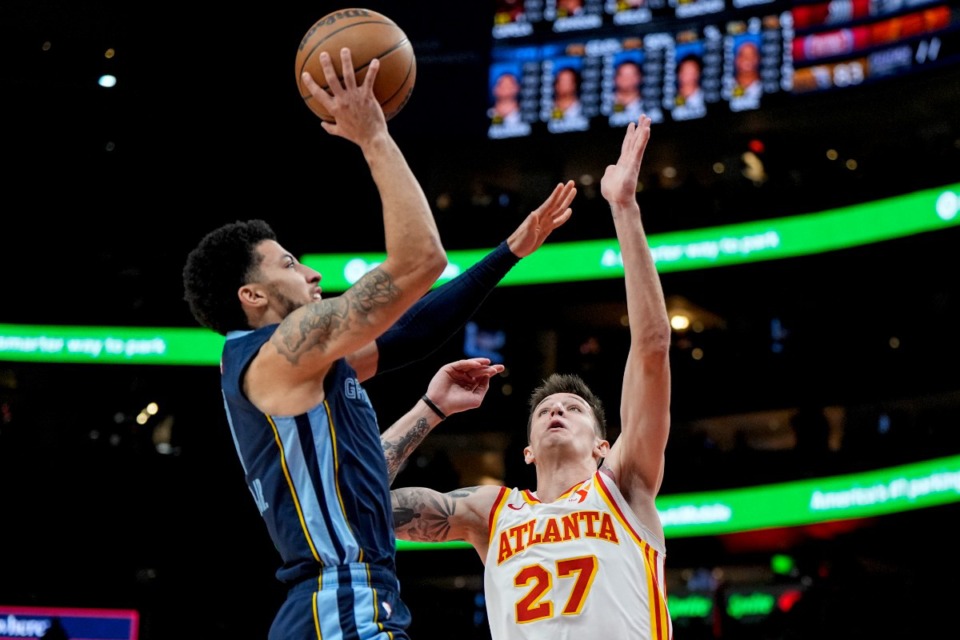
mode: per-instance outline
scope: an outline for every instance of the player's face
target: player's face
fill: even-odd
[[[495,83],[493,92],[495,97],[499,99],[513,99],[518,95],[520,87],[517,78],[512,74],[508,73],[500,76]]]
[[[294,256],[273,240],[267,240],[258,245],[258,250],[263,257],[260,267],[260,282],[264,287],[270,299],[270,305],[276,308],[281,317],[285,317],[301,306],[321,299],[321,289],[319,285],[321,276],[319,272],[299,262]]]
[[[577,90],[576,79],[574,73],[569,70],[562,70],[557,76],[555,82],[555,94],[558,96],[562,96],[575,95]]]
[[[592,410],[586,401],[577,395],[570,393],[558,393],[546,397],[534,410],[531,424],[530,443],[527,449],[527,457],[535,460],[538,456],[549,455],[554,452],[569,452],[592,459],[596,448],[601,441],[596,432],[596,420]]]
[[[759,62],[759,53],[755,44],[749,42],[743,44],[738,51],[736,58],[736,63],[737,71],[743,73],[753,72],[757,69]]]
[[[615,78],[615,86],[618,91],[627,92],[638,90],[641,79],[641,74],[636,65],[625,63],[618,68]]]
[[[687,60],[682,63],[678,70],[678,81],[680,93],[685,96],[689,95],[699,88],[700,74],[699,68],[695,62]]]

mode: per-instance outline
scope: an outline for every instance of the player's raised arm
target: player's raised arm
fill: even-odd
[[[250,370],[250,377],[258,379],[284,379],[284,385],[312,385],[334,360],[351,353],[383,333],[413,304],[428,291],[446,266],[446,257],[426,196],[396,143],[388,131],[383,112],[372,91],[377,69],[373,64],[360,86],[356,84],[350,53],[346,48],[342,53],[343,81],[339,80],[328,55],[321,53],[321,61],[333,99],[311,79],[305,79],[304,83],[318,99],[328,100],[326,105],[336,117],[336,124],[322,123],[328,131],[352,141],[360,147],[378,189],[382,203],[386,258],[381,264],[366,274],[340,296],[327,300],[318,300],[295,310],[283,319],[279,328]],[[351,228],[349,215],[337,223],[337,228]],[[319,212],[320,229],[323,215],[338,215],[333,212]],[[363,233],[365,229],[355,228],[354,233]]]
[[[454,278],[429,292],[412,307],[385,333],[347,358],[356,371],[359,380],[363,381],[376,374],[398,369],[425,358],[434,352],[463,326],[497,285],[518,262],[538,250],[554,230],[566,223],[572,215],[571,204],[577,192],[573,180],[556,185],[550,194],[537,208],[527,215],[510,235],[482,259]]]
[[[650,136],[650,119],[642,115],[638,122],[628,125],[617,162],[607,167],[601,182],[601,191],[611,208],[625,272],[625,285],[630,331],[630,347],[625,368],[621,398],[621,433],[604,463],[616,473],[621,488],[632,503],[638,493],[650,499],[659,491],[664,467],[664,455],[670,424],[670,401],[671,385],[669,360],[671,333],[663,292],[643,226],[636,191],[642,161]]]
[[[382,433],[380,440],[386,458],[390,484],[392,484],[398,472],[410,454],[439,422],[454,414],[479,407],[489,388],[491,378],[504,370],[503,364],[494,364],[487,358],[478,357],[460,360],[444,365],[433,377],[420,401],[399,420]]]
[[[482,559],[486,554],[490,509],[501,491],[496,486],[464,488],[445,493],[422,487],[407,487],[391,490],[391,499],[396,537],[401,539],[434,542],[466,540],[476,547]],[[452,362],[441,368],[428,384],[427,391],[408,413],[386,430],[381,437],[391,484],[409,455],[435,426],[455,414],[479,407],[489,388],[491,378],[504,370],[503,364],[492,364],[488,358],[472,358]]]

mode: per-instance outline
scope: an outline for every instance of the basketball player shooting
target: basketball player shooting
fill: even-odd
[[[312,84],[336,123],[322,122],[324,129],[359,146],[381,200],[386,258],[337,297],[322,295],[320,273],[297,260],[266,221],[257,219],[227,223],[207,233],[189,253],[183,271],[184,296],[197,323],[224,335],[219,393],[246,485],[279,557],[275,576],[287,592],[265,635],[270,640],[307,640],[347,638],[358,640],[407,640],[411,616],[399,593],[388,488],[400,461],[416,446],[428,420],[437,420],[426,395],[409,430],[393,430],[385,440],[363,382],[428,357],[459,330],[508,271],[541,246],[552,231],[569,220],[576,189],[573,181],[557,185],[544,203],[528,215],[505,241],[454,279],[433,288],[448,262],[425,194],[388,129],[382,108],[371,89],[377,70],[372,67],[361,84],[356,83],[349,49],[341,51],[341,62],[347,72],[341,84],[325,51],[320,59],[332,96]],[[465,401],[474,402],[486,379],[500,370],[478,357],[442,369],[437,375],[466,385]],[[447,390],[445,403],[457,397]]]
[[[655,502],[662,481],[670,419],[671,383],[669,357],[671,333],[662,289],[642,224],[636,191],[643,155],[650,136],[650,118],[643,116],[628,125],[617,162],[606,168],[600,188],[610,207],[623,260],[631,340],[624,373],[620,407],[621,433],[612,446],[606,438],[603,404],[577,375],[554,374],[532,393],[527,427],[528,443],[523,452],[526,463],[536,465],[536,490],[487,485],[463,488],[443,494],[428,488],[397,488],[391,492],[396,537],[416,541],[469,541],[484,562],[484,589],[492,640],[569,640],[592,637],[622,640],[669,640],[672,636],[665,581],[665,537]],[[443,394],[432,397],[441,412],[445,411]]]

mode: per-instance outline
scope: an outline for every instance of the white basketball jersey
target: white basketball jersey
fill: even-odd
[[[592,478],[572,488],[554,503],[542,504],[532,491],[504,488],[491,511],[491,537],[484,570],[485,599],[492,640],[582,640],[587,637],[614,640],[671,640],[672,624],[667,607],[664,563],[665,547],[663,540],[642,526],[611,479],[598,471]]]

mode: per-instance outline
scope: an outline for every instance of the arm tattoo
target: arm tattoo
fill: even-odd
[[[315,347],[322,350],[333,335],[346,329],[349,325],[348,302],[339,296],[328,303],[306,307],[305,313],[296,326],[281,324],[271,340],[277,348],[292,364],[296,364],[305,349]]]
[[[416,541],[437,542],[450,540],[450,518],[455,514],[458,501],[469,496],[477,491],[478,487],[469,487],[442,494],[423,488],[402,488],[391,492],[395,531],[403,532],[405,538]]]
[[[271,339],[276,347],[291,363],[295,364],[304,350],[315,348],[322,350],[326,349],[328,343],[339,334],[348,331],[355,322],[363,323],[367,321],[367,316],[379,307],[385,306],[396,300],[400,293],[391,276],[379,268],[374,268],[342,295],[325,301],[321,304],[309,306],[297,326],[281,326]]]
[[[387,464],[389,485],[393,483],[401,467],[411,453],[422,441],[431,430],[425,417],[417,419],[414,427],[397,440],[391,440],[381,437],[381,444]]]
[[[350,301],[350,305],[360,316],[365,316],[378,307],[392,303],[400,295],[400,289],[395,285],[392,277],[381,269],[377,267],[366,274],[352,287],[348,291],[346,295]]]

